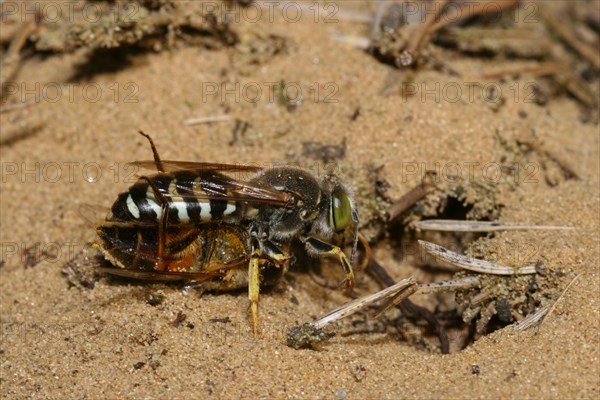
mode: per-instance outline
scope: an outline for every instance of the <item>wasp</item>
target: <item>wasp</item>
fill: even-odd
[[[158,171],[150,176],[142,175],[126,192],[120,193],[105,217],[95,228],[100,240],[96,245],[113,267],[101,269],[111,274],[147,280],[186,280],[200,282],[209,290],[231,290],[247,287],[255,337],[259,334],[258,310],[260,287],[275,283],[286,272],[291,257],[289,253],[290,243],[298,240],[310,255],[330,255],[338,258],[345,272],[344,286],[351,291],[354,284],[353,265],[357,246],[359,221],[351,190],[332,172],[319,179],[304,169],[288,166],[265,168],[241,165],[161,160],[150,136],[139,131],[149,141],[155,160],[132,162],[133,166]],[[352,253],[349,260],[340,247],[329,243],[336,235],[342,235],[353,231]]]

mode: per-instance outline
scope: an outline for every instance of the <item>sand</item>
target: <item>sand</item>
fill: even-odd
[[[599,175],[600,145],[597,125],[581,122],[581,110],[574,100],[563,95],[542,106],[525,101],[526,93],[505,93],[505,103],[496,109],[478,95],[453,102],[428,96],[405,98],[396,91],[384,96],[381,91],[402,79],[403,73],[332,37],[332,29],[351,35],[367,35],[369,26],[340,21],[330,24],[307,17],[298,22],[243,23],[248,32],[265,30],[288,38],[287,50],[258,65],[248,65],[230,49],[210,50],[188,46],[131,56],[125,66],[79,79],[86,57],[82,52],[28,58],[15,79],[24,86],[11,99],[28,96],[24,90],[63,89],[55,101],[41,100],[26,108],[0,115],[2,150],[0,306],[1,310],[0,373],[2,398],[471,398],[598,398],[600,388],[599,335]],[[95,237],[94,230],[78,213],[81,203],[108,205],[133,182],[127,161],[151,158],[148,146],[135,132],[140,128],[152,135],[164,159],[244,163],[299,162],[312,169],[317,162],[303,156],[303,143],[310,141],[334,145],[346,140],[345,158],[338,161],[347,182],[355,188],[365,230],[373,232],[374,217],[363,194],[374,186],[369,170],[384,165],[381,175],[390,185],[386,195],[395,200],[418,183],[425,168],[457,167],[464,173],[474,164],[473,174],[481,179],[485,166],[511,153],[500,142],[515,144],[518,139],[536,137],[545,149],[575,170],[580,179],[568,178],[538,153],[519,159],[529,163],[528,180],[500,187],[501,221],[577,227],[574,231],[503,232],[493,240],[499,262],[525,256],[580,276],[541,325],[518,334],[509,326],[483,337],[462,351],[443,356],[436,346],[417,346],[393,332],[356,333],[336,336],[317,350],[295,350],[284,345],[286,328],[308,321],[347,301],[341,292],[320,287],[304,272],[290,272],[276,288],[264,292],[260,301],[263,337],[252,338],[246,292],[200,294],[194,289],[101,277],[93,288],[72,287],[61,271]],[[428,69],[419,74],[416,82],[443,87],[477,80],[494,60],[456,57],[451,65],[462,73],[461,79]],[[305,100],[291,112],[267,98],[267,86],[282,80],[299,85]],[[227,114],[251,123],[249,129],[231,145],[233,121],[184,127],[184,119]],[[374,253],[396,279],[411,274],[383,240]],[[241,83],[231,94],[206,95],[208,88],[235,79]],[[377,287],[363,273],[358,279],[356,291],[365,295]],[[244,84],[266,88],[254,104],[243,93]],[[165,297],[154,306],[144,299],[158,293]],[[42,261],[30,262],[26,249],[33,249]],[[336,102],[314,101],[314,92]],[[518,253],[532,243],[534,255]],[[375,7],[352,3],[356,10]],[[352,333],[351,323],[338,328]],[[514,84],[523,89],[527,79]]]

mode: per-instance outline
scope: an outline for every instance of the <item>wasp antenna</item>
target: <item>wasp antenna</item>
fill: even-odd
[[[360,270],[362,271],[366,270],[367,267],[371,258],[372,253],[370,245],[368,241],[363,235],[359,233],[358,235],[358,239],[362,246],[363,246],[364,252],[364,258],[360,266]]]
[[[353,224],[354,222],[354,232],[353,245],[350,260],[350,265],[352,266],[354,265],[355,255],[356,253],[359,236],[359,219],[358,212],[353,208],[351,213]]]
[[[154,158],[157,170],[160,172],[165,172],[162,162],[159,156],[158,152],[152,139],[150,136],[141,130],[138,130],[138,133],[145,137],[150,143]]]

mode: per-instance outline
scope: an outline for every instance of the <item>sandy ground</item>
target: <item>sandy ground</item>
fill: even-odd
[[[81,53],[27,59],[18,74],[19,96],[57,84],[62,90],[55,101],[40,101],[30,107],[1,115],[2,149],[0,302],[1,306],[0,391],[2,398],[243,398],[599,398],[599,343],[599,126],[580,122],[580,111],[575,101],[561,96],[542,107],[525,101],[525,91],[506,93],[506,104],[496,109],[478,95],[451,103],[441,92],[444,85],[475,81],[494,61],[456,58],[451,65],[463,75],[458,79],[439,72],[423,71],[416,82],[440,83],[441,102],[430,96],[406,98],[394,91],[385,97],[381,92],[403,74],[332,37],[332,29],[355,35],[366,35],[368,26],[339,21],[330,25],[307,17],[292,25],[277,17],[272,24],[246,24],[247,30],[264,29],[288,38],[288,49],[259,66],[243,64],[234,52],[187,47],[130,57],[128,65],[113,72],[96,73],[88,79],[77,78],[85,60]],[[347,150],[340,166],[349,184],[356,189],[359,208],[368,206],[361,194],[373,185],[368,169],[384,165],[382,174],[391,187],[386,194],[394,200],[418,183],[424,169],[454,163],[465,175],[472,164],[474,176],[481,178],[486,163],[498,163],[509,151],[498,142],[513,143],[523,137],[537,137],[542,146],[576,171],[581,179],[568,179],[532,158],[528,178],[499,192],[502,221],[577,227],[573,232],[501,232],[494,240],[499,261],[528,257],[542,260],[550,267],[584,275],[572,285],[543,324],[521,334],[507,327],[480,339],[461,352],[442,356],[437,348],[422,349],[392,333],[358,333],[335,337],[318,351],[291,349],[284,344],[286,329],[322,314],[346,301],[342,294],[319,286],[304,273],[290,272],[281,284],[261,296],[262,339],[252,339],[246,293],[202,294],[175,286],[102,278],[93,289],[72,287],[61,273],[62,266],[94,238],[94,231],[77,213],[80,203],[109,205],[132,181],[126,162],[150,157],[148,145],[134,132],[140,128],[151,134],[165,159],[267,164],[276,161],[294,161],[312,169],[316,161],[303,157],[303,143],[310,141],[336,145],[346,138]],[[299,85],[306,99],[292,113],[267,99],[267,85],[283,80]],[[233,121],[184,127],[185,118],[221,115],[227,112],[252,124],[244,136],[231,145]],[[408,275],[384,243],[375,252],[396,279]],[[236,80],[241,84],[232,94],[207,95],[208,86]],[[244,97],[244,84],[266,88],[255,104]],[[27,268],[26,248],[53,254]],[[359,276],[357,289],[362,295],[375,288],[366,276]],[[165,298],[158,306],[149,305],[143,298],[159,291]],[[520,254],[526,244],[534,244],[534,254]],[[314,101],[315,87],[319,98],[331,98],[336,102]],[[548,185],[551,174],[558,176],[556,185]],[[182,312],[186,317],[182,323],[173,323]],[[76,82],[70,94],[65,82]],[[523,90],[525,80],[514,83]]]

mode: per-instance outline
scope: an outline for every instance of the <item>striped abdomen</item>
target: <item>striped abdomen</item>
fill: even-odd
[[[228,178],[221,174],[214,172],[192,173],[188,171],[182,171],[166,174],[166,173],[140,179],[125,192],[120,194],[113,205],[107,220],[128,222],[135,221],[152,223],[160,220],[162,215],[161,203],[158,199],[162,196],[168,202],[168,225],[187,224],[197,224],[219,219],[234,214],[238,208],[236,202],[227,199],[227,184]],[[157,196],[155,190],[159,191],[161,196]]]

